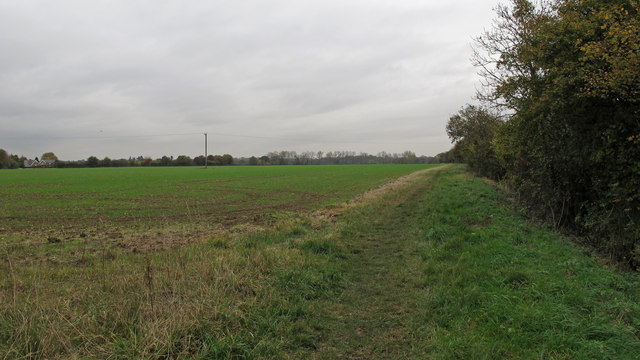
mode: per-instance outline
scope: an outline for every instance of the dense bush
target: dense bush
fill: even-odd
[[[634,266],[640,265],[640,46],[640,11],[638,1],[561,0],[536,6],[526,0],[512,0],[511,7],[500,6],[494,27],[477,39],[476,65],[480,67],[485,83],[484,91],[479,94],[482,100],[505,111],[509,116],[504,125],[496,127],[491,146],[500,165],[504,169],[507,182],[531,210],[553,222],[557,226],[568,226],[580,231],[597,247]],[[476,153],[474,158],[493,163],[493,158]]]
[[[447,134],[456,144],[451,154],[459,161],[467,163],[471,169],[480,175],[498,179],[504,174],[504,170],[499,163],[493,146],[493,142],[497,131],[503,124],[499,119],[497,115],[484,108],[478,107],[471,105],[467,106],[451,117],[447,125]]]
[[[11,155],[4,150],[5,149],[0,149],[0,169],[15,169],[19,167],[22,163],[22,159],[15,155]]]

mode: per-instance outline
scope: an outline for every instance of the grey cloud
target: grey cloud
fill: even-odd
[[[237,136],[216,137],[220,151],[237,155],[258,155],[290,146],[298,150],[365,149],[370,152],[411,150],[432,155],[450,147],[443,130],[448,116],[471,99],[477,79],[469,63],[471,39],[490,23],[494,1],[337,1],[251,0],[239,2],[205,1],[36,1],[0,2],[0,125],[12,127],[12,137],[0,133],[0,144],[10,152],[30,154],[52,150],[65,159],[83,158],[95,151],[95,156],[156,155],[200,152],[199,140],[185,140],[182,136],[138,139],[117,138],[117,134],[173,134],[205,132],[272,137],[252,142]],[[113,135],[92,148],[77,138],[97,136],[99,130]],[[57,135],[56,142],[41,141],[39,149],[16,134],[45,138]]]

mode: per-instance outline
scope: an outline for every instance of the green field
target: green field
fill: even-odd
[[[429,166],[427,165],[375,165],[365,166],[211,167],[207,169],[194,167],[110,168],[80,169],[35,169],[0,172],[0,220],[1,236],[21,241],[28,239],[36,242],[49,239],[53,242],[108,235],[112,238],[126,238],[146,230],[156,231],[169,228],[183,233],[182,237],[199,238],[202,232],[227,229],[236,225],[248,224],[261,225],[268,224],[287,214],[313,210],[346,201],[357,194],[376,187],[397,177]]]
[[[25,227],[67,224],[94,223],[99,219],[115,224],[137,222],[143,223],[154,222],[162,218],[164,223],[183,222],[194,217],[207,221],[221,221],[238,217],[248,217],[265,212],[308,210],[347,200],[356,194],[380,185],[396,177],[427,167],[427,165],[376,165],[364,166],[211,167],[207,169],[193,167],[113,168],[78,169],[37,169],[0,172],[0,196],[3,200],[0,210],[0,219],[7,222],[8,230],[18,230]]]
[[[640,351],[640,282],[636,274],[613,272],[608,262],[589,254],[564,237],[524,218],[498,189],[466,173],[463,166],[376,166],[284,167],[46,170],[0,172],[2,211],[0,254],[0,359],[128,359],[135,358],[158,359],[300,359],[427,359],[636,359]],[[419,169],[429,169],[364,196],[358,194]]]

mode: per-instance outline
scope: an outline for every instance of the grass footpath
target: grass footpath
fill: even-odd
[[[499,191],[465,173],[461,167],[432,169],[406,188],[347,211],[339,226],[332,246],[343,249],[334,260],[341,265],[341,291],[334,296],[313,301],[318,327],[315,334],[318,340],[309,351],[298,349],[293,357],[362,359],[381,358],[489,359],[504,358],[527,359],[636,359],[640,357],[640,283],[636,274],[617,274],[601,265],[563,237],[534,225],[516,214]]]
[[[0,359],[494,359],[639,359],[640,347],[640,281],[637,274],[618,274],[561,236],[521,218],[500,191],[465,172],[463,166],[440,166],[360,197],[344,205],[333,205],[314,212],[285,213],[272,227],[249,232],[218,233],[202,241],[181,247],[144,251],[124,251],[99,238],[94,252],[81,247],[39,258],[26,257],[15,247],[0,245]],[[167,235],[158,231],[158,240]]]

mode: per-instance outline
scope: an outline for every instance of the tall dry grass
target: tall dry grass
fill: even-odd
[[[213,353],[251,352],[262,346],[263,352],[278,351],[282,344],[260,344],[257,334],[268,330],[249,317],[272,317],[288,311],[286,302],[277,288],[276,274],[287,269],[303,268],[308,259],[284,237],[266,231],[261,233],[220,236],[192,246],[145,253],[128,252],[113,246],[96,251],[74,252],[33,260],[19,254],[20,247],[5,243],[0,273],[6,274],[0,281],[0,358],[78,358],[82,357],[115,358],[178,358]]]

